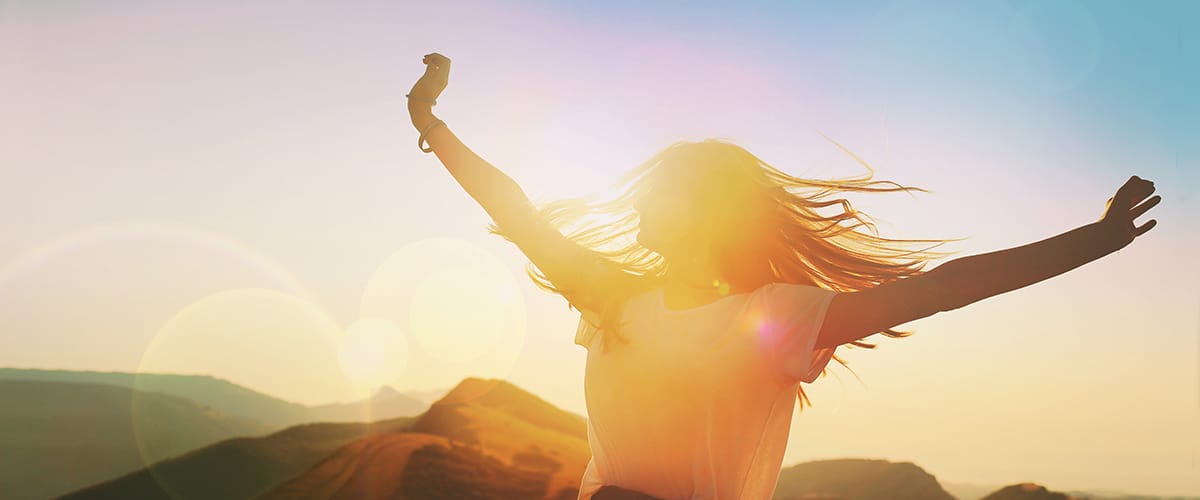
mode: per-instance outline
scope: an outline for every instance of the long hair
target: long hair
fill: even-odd
[[[623,271],[639,277],[643,285],[602,299],[600,327],[605,353],[614,341],[629,342],[620,332],[621,309],[628,298],[661,284],[671,262],[637,241],[640,217],[635,204],[667,183],[686,191],[693,202],[693,215],[714,235],[710,249],[722,275],[734,288],[752,290],[772,282],[804,284],[841,292],[861,290],[906,277],[923,274],[929,261],[955,252],[934,252],[929,249],[957,239],[891,239],[880,236],[870,216],[856,210],[846,198],[825,199],[842,191],[872,192],[929,191],[885,181],[870,181],[875,173],[871,166],[835,141],[825,137],[869,170],[865,176],[825,180],[803,179],[785,173],[731,142],[717,138],[675,142],[619,178],[609,191],[617,194],[606,199],[598,193],[541,203],[536,216],[573,241],[618,264]],[[539,288],[566,296],[577,291],[558,288],[530,261],[525,270]],[[895,338],[907,337],[914,333],[887,329],[880,333]],[[811,404],[801,386],[797,394],[800,410]],[[840,213],[824,216],[817,209],[838,205]],[[913,243],[935,243],[925,249],[909,250],[902,246]],[[877,346],[857,339],[848,345],[872,349]],[[488,232],[509,238],[494,222]],[[848,368],[846,361],[834,354],[833,358]],[[855,229],[869,227],[870,233]],[[858,221],[848,226],[841,223]]]

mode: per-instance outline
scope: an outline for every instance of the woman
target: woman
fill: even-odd
[[[836,191],[924,190],[860,178],[820,181],[795,178],[774,168],[734,144],[715,140],[674,143],[622,178],[623,193],[602,203],[590,197],[559,201],[536,209],[513,180],[466,147],[431,110],[448,81],[450,60],[439,53],[425,55],[426,70],[406,97],[421,150],[433,153],[494,220],[489,230],[515,243],[531,261],[530,276],[543,288],[560,294],[582,315],[574,341],[588,350],[584,379],[591,453],[578,499],[767,499],[772,496],[780,470],[795,402],[807,400],[801,387],[823,373],[841,344],[873,348],[859,339],[878,333],[898,338],[912,334],[890,328],[1050,278],[1118,250],[1156,225],[1155,219],[1136,227],[1133,220],[1161,201],[1150,181],[1133,176],[1115,192],[1100,220],[1044,240],[1014,248],[955,259],[927,271],[922,268],[937,252],[903,250],[890,244],[949,240],[893,240],[852,230],[863,224],[875,230],[845,199],[819,200]],[[841,205],[837,216],[820,215],[815,208]],[[802,187],[818,190],[806,197],[796,192]],[[851,219],[859,222],[847,227],[839,223]]]

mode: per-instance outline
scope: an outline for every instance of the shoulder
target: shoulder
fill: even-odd
[[[592,340],[602,333],[601,326],[605,320],[605,316],[611,314],[617,317],[609,319],[623,320],[627,315],[629,306],[640,300],[647,298],[658,289],[659,284],[652,278],[643,278],[636,280],[631,280],[630,286],[608,297],[603,301],[597,303],[597,307],[574,307],[581,313],[574,339],[576,344],[586,347],[590,346]]]
[[[654,278],[640,277],[633,275],[628,275],[620,285],[597,291],[594,296],[594,300],[586,302],[578,301],[568,301],[571,308],[578,310],[585,318],[600,317],[608,311],[621,307],[638,297],[644,296],[658,289],[658,283]]]
[[[762,286],[753,293],[764,299],[776,302],[783,301],[783,302],[799,300],[828,300],[839,293],[838,291],[807,283],[773,282]]]
[[[798,327],[804,324],[809,324],[815,328],[819,328],[839,293],[834,290],[811,284],[778,282],[765,285],[758,290],[754,299],[759,315],[774,324],[791,328]]]

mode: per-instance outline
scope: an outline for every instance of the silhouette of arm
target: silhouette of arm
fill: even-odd
[[[832,299],[817,342],[817,348],[841,345],[907,322],[962,307],[989,297],[1027,286],[1071,270],[1117,250],[1121,245],[1110,224],[1094,222],[1046,239],[1017,247],[953,259],[923,274],[893,281],[865,290],[839,293]]]
[[[596,252],[586,248],[565,237],[556,229],[540,222],[536,215],[536,211],[526,194],[514,180],[471,150],[445,125],[439,125],[426,134],[426,140],[437,157],[454,178],[533,263],[563,294],[576,309],[602,310],[602,298],[618,287],[629,286],[632,276],[622,271],[615,263]],[[410,114],[414,126],[421,130],[436,119],[429,106],[410,103]]]

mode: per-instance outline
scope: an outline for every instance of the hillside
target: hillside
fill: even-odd
[[[466,378],[433,403],[427,411],[413,418],[384,420],[373,423],[326,423],[295,426],[266,436],[232,438],[158,462],[152,466],[79,490],[65,499],[137,498],[158,499],[288,499],[339,500],[387,498],[524,499],[574,499],[589,453],[585,418],[563,410],[503,380]],[[954,499],[934,476],[913,463],[870,459],[836,459],[802,463],[784,468],[774,498],[781,500]],[[1067,500],[1071,497],[1028,482],[989,489],[971,484],[977,495],[966,500]],[[1109,497],[1074,495],[1095,500]]]
[[[505,381],[467,378],[416,420],[408,432],[369,436],[344,447],[308,471],[264,495],[263,499],[320,499],[420,498],[436,491],[439,498],[479,499],[532,498],[575,498],[580,478],[590,456],[587,446],[586,423],[583,417],[566,412]]]
[[[892,462],[874,459],[836,459],[807,462],[783,468],[773,497],[778,500],[793,500],[818,498],[868,500],[956,500],[941,487],[935,477],[914,464],[907,462]]]
[[[213,376],[144,373],[55,370],[16,368],[0,368],[0,380],[30,380],[105,384],[131,388],[147,392],[157,392],[191,400],[203,406],[208,406],[228,415],[253,419],[266,423],[273,431],[302,423],[321,422],[365,422],[419,414],[428,408],[427,404],[386,387],[371,398],[359,401],[312,406],[307,406],[273,397]]]
[[[183,398],[157,393],[144,393],[125,387],[91,383],[52,382],[25,380],[0,380],[0,470],[0,488],[5,499],[47,498],[139,468],[148,463],[235,436],[259,434],[268,431],[268,426],[257,420],[227,415]]]
[[[366,435],[399,432],[409,427],[415,417],[403,417],[371,423],[324,423],[299,425],[261,437],[242,437],[230,439],[163,461],[112,480],[77,491],[62,498],[71,500],[125,498],[173,500],[178,498],[245,499],[252,498],[305,471],[341,447]]]
[[[1085,500],[1080,498],[1057,492],[1050,491],[1043,486],[1032,483],[1022,483],[1008,486],[985,496],[982,500]]]

